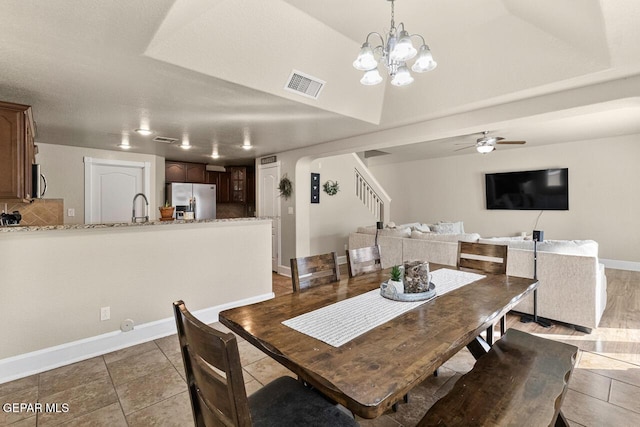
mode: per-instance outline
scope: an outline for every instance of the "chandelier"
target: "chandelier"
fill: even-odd
[[[407,61],[418,55],[411,68],[415,72],[421,73],[433,70],[437,65],[432,56],[430,49],[421,35],[417,34],[410,34],[406,31],[403,23],[398,24],[400,28],[395,28],[394,15],[394,0],[389,0],[391,4],[391,26],[386,39],[380,34],[376,32],[369,33],[361,48],[359,55],[353,64],[354,68],[365,72],[360,82],[364,85],[375,85],[381,83],[383,79],[378,69],[378,64],[382,64],[387,70],[393,85],[400,86],[411,84],[414,80],[407,66]],[[369,43],[369,39],[373,34],[380,38],[381,44],[372,49]],[[418,51],[414,47],[410,38],[418,37],[423,41]]]

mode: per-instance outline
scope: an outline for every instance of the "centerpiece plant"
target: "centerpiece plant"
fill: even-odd
[[[402,271],[398,265],[396,265],[391,268],[390,274],[390,278],[388,284],[396,288],[397,292],[402,293],[404,292],[404,285],[402,281]]]

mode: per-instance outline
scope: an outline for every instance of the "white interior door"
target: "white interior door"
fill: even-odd
[[[280,246],[281,242],[280,235],[280,201],[278,187],[280,172],[280,162],[264,165],[259,165],[258,170],[259,194],[258,215],[262,217],[268,217],[272,218],[272,270],[277,272],[280,264]]]
[[[149,200],[150,195],[149,186],[150,163],[142,162],[136,162],[118,161],[85,157],[85,223],[113,223],[130,222],[132,218],[132,204],[134,196],[138,193],[144,193]],[[139,197],[136,203],[136,216],[151,215],[143,198]]]

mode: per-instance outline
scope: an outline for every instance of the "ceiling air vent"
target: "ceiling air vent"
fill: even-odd
[[[386,155],[390,154],[390,153],[378,150],[369,150],[364,152],[364,157],[367,158],[375,157],[380,156]]]
[[[171,144],[179,140],[176,138],[172,138],[160,136],[158,136],[154,138],[153,141],[158,142],[166,143],[167,144]]]
[[[296,70],[293,70],[284,89],[313,99],[318,99],[320,93],[325,83],[324,81]]]

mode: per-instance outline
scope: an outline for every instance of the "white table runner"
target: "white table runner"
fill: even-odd
[[[380,295],[380,288],[330,305],[282,322],[286,326],[324,342],[335,347],[338,347],[366,332],[428,301],[406,302],[400,302],[387,299]],[[478,274],[448,269],[440,269],[432,272],[432,281],[436,286],[436,297],[486,277]]]

